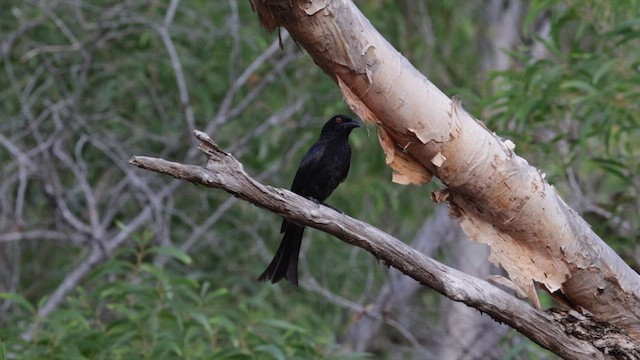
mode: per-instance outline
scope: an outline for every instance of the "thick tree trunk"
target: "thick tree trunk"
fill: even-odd
[[[516,329],[540,345],[565,358],[576,359],[606,359],[608,354],[614,353],[621,358],[640,357],[640,344],[610,325],[599,323],[592,318],[575,311],[546,313],[534,308],[486,282],[439,263],[378,229],[283,189],[277,189],[260,184],[246,173],[239,162],[229,154],[224,152],[204,133],[196,131],[195,135],[200,141],[199,147],[209,156],[206,168],[170,162],[165,160],[145,157],[133,157],[130,163],[141,168],[168,174],[174,177],[209,187],[221,188],[239,198],[271,211],[295,223],[316,228],[329,233],[352,245],[363,248],[387,264],[453,300],[465,303]]]
[[[538,283],[576,309],[586,309],[600,319],[625,330],[635,338],[640,338],[640,277],[605,244],[575,212],[571,210],[544,179],[544,175],[513,152],[514,144],[498,137],[467,113],[456,99],[450,99],[422,75],[377,32],[351,1],[251,0],[265,29],[286,28],[296,42],[305,49],[317,64],[338,83],[352,109],[363,119],[378,126],[380,141],[387,155],[387,162],[395,170],[394,181],[402,183],[423,183],[435,174],[447,188],[433,196],[438,201],[448,201],[468,236],[491,247],[491,261],[504,267],[510,278],[508,282],[521,293],[527,295],[536,307],[540,307],[533,284]]]
[[[353,245],[364,248],[386,263],[400,270],[413,278],[458,301],[462,301],[490,314],[495,318],[517,328],[545,347],[558,351],[566,356],[578,353],[584,357],[606,358],[592,344],[566,335],[564,327],[557,323],[549,324],[551,317],[485,282],[438,263],[377,229],[324,206],[320,206],[289,191],[265,186],[257,182],[242,170],[242,166],[235,158],[225,153],[203,133],[198,133],[198,137],[201,141],[199,146],[210,156],[206,168],[170,162],[160,159],[141,157],[133,157],[130,163],[139,167],[168,174],[176,178],[211,187],[219,187],[238,197],[270,210],[298,224],[317,228],[330,233]],[[545,334],[543,328],[550,333]]]

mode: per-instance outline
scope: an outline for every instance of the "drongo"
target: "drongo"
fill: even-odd
[[[322,128],[319,140],[313,144],[304,156],[298,168],[292,184],[291,191],[317,203],[322,204],[336,188],[347,176],[350,167],[351,149],[347,139],[352,129],[360,127],[360,123],[343,115],[335,115]],[[266,270],[259,276],[258,280],[276,283],[284,278],[296,287],[298,283],[298,259],[304,227],[290,222],[284,219],[280,230],[284,235],[276,254]]]

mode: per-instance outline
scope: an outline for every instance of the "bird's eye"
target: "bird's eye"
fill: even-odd
[[[338,123],[341,123],[343,121],[341,117],[338,117],[338,119],[337,117],[335,121]]]

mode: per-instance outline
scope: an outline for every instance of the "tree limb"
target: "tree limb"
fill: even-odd
[[[540,345],[565,358],[606,359],[607,355],[590,341],[568,335],[564,326],[547,313],[534,308],[486,282],[439,263],[412,248],[395,238],[370,225],[299,196],[289,191],[261,184],[252,178],[244,171],[241,163],[223,150],[205,134],[197,130],[193,133],[200,141],[197,147],[209,156],[205,167],[182,164],[156,158],[137,156],[131,157],[130,164],[145,169],[162,173],[208,187],[222,189],[241,199],[273,212],[298,224],[315,228],[336,236],[347,243],[364,249],[388,265],[398,269],[407,275],[453,300],[465,303],[516,329]],[[619,334],[627,342],[634,342],[629,338]]]
[[[422,184],[433,174],[448,188],[437,194],[437,201],[448,201],[470,239],[490,245],[491,251],[490,260],[505,269],[514,288],[528,296],[536,307],[540,306],[536,291],[536,283],[576,309],[586,309],[598,318],[625,330],[636,339],[640,339],[640,278],[589,226],[576,212],[569,207],[546,180],[544,174],[514,152],[515,144],[500,138],[463,109],[460,100],[448,97],[415,68],[378,32],[350,0],[316,1],[286,0],[251,0],[264,28],[271,31],[282,26],[325,73],[337,82],[349,106],[362,119],[377,126],[380,142],[387,156],[386,161],[394,170],[394,182]]]

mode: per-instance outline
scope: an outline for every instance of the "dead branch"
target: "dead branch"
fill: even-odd
[[[522,333],[538,344],[565,358],[579,358],[604,359],[609,357],[592,342],[598,339],[579,338],[568,335],[564,326],[547,313],[534,308],[483,280],[471,276],[437,262],[412,248],[395,238],[368,224],[301,197],[289,191],[261,184],[248,175],[243,169],[242,164],[231,155],[225,152],[204,133],[196,130],[194,134],[200,142],[198,148],[209,156],[205,167],[183,164],[152,157],[136,156],[131,158],[130,163],[140,168],[170,175],[175,178],[212,188],[218,188],[228,192],[238,198],[275,213],[301,225],[310,226],[333,235],[347,243],[364,249],[389,266],[394,267],[424,285],[428,286],[452,300],[462,302],[488,314],[497,321],[505,323]],[[634,341],[624,334],[618,334],[625,342]],[[637,351],[621,349],[616,351]]]
[[[352,110],[364,120],[376,124],[381,145],[386,154],[386,161],[394,171],[394,182],[419,184],[429,181],[431,175],[437,176],[447,189],[437,194],[437,201],[447,201],[460,219],[465,233],[475,241],[488,244],[491,248],[490,260],[507,271],[511,286],[525,295],[539,308],[536,290],[536,283],[577,309],[586,309],[597,317],[625,330],[636,339],[640,338],[640,278],[589,226],[576,212],[569,207],[546,180],[544,174],[514,152],[514,144],[500,138],[464,110],[459,99],[448,97],[407,61],[374,27],[350,0],[336,0],[329,2],[312,2],[293,0],[252,0],[252,4],[264,28],[270,31],[283,27],[325,73],[335,80]]]

